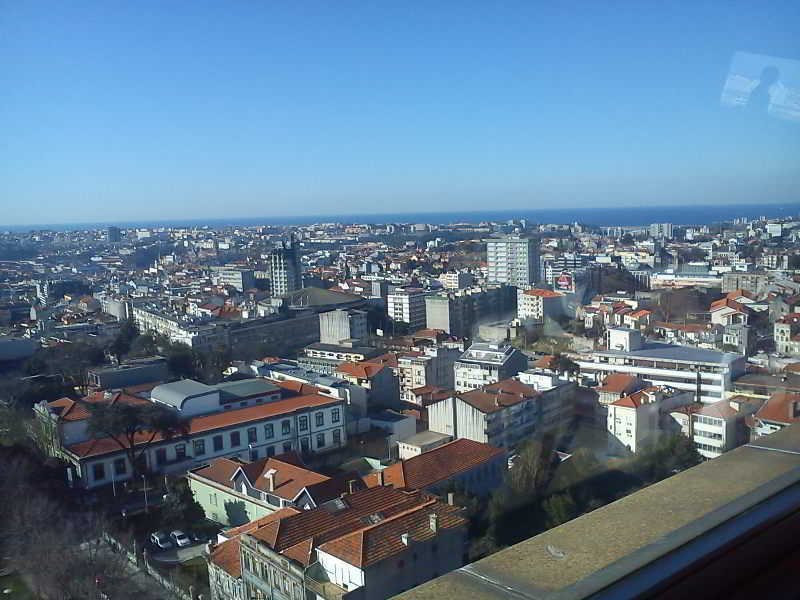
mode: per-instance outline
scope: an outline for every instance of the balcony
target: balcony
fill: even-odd
[[[448,598],[546,600],[577,600],[587,598],[717,598],[724,599],[793,597],[796,583],[797,540],[800,535],[800,425],[794,425],[669,478],[398,596],[404,600],[420,600]]]
[[[326,571],[317,562],[308,568],[305,575],[305,587],[319,597],[329,600],[341,600],[358,598],[361,594],[353,593],[362,588],[356,587],[349,591],[338,585],[330,581]]]

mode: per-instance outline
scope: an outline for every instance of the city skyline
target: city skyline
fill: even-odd
[[[800,188],[794,156],[800,155],[798,123],[750,116],[719,103],[734,57],[743,51],[791,62],[798,57],[796,41],[783,25],[799,16],[796,3],[776,3],[768,13],[742,3],[723,13],[714,5],[599,7],[536,7],[522,3],[506,5],[502,11],[479,4],[447,3],[425,8],[311,4],[301,7],[241,7],[221,14],[210,4],[111,6],[92,2],[76,6],[15,5],[6,7],[0,49],[9,59],[0,72],[0,82],[8,92],[0,102],[0,124],[8,141],[0,151],[0,185],[5,225],[152,219],[223,218],[232,215],[299,215],[372,214],[394,211],[472,211],[499,205],[510,210],[611,205],[778,203],[796,201]]]

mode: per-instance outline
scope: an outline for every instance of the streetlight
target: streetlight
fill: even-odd
[[[145,505],[144,509],[146,514],[148,511],[148,502],[146,484],[146,480],[145,475],[141,475],[141,477],[143,481],[143,488]]]

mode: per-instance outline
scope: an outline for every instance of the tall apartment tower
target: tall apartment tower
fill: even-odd
[[[279,296],[287,294],[302,288],[302,281],[300,265],[296,243],[293,237],[287,242],[281,242],[280,246],[272,250],[270,254],[270,273],[272,296]]]
[[[522,288],[529,288],[538,281],[539,273],[539,255],[538,246],[535,240],[513,236],[498,238],[487,239],[488,282],[506,284]]]

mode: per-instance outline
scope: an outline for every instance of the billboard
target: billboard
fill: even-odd
[[[575,278],[572,272],[566,271],[562,271],[560,275],[555,280],[555,289],[560,292],[567,293],[575,293]]]

